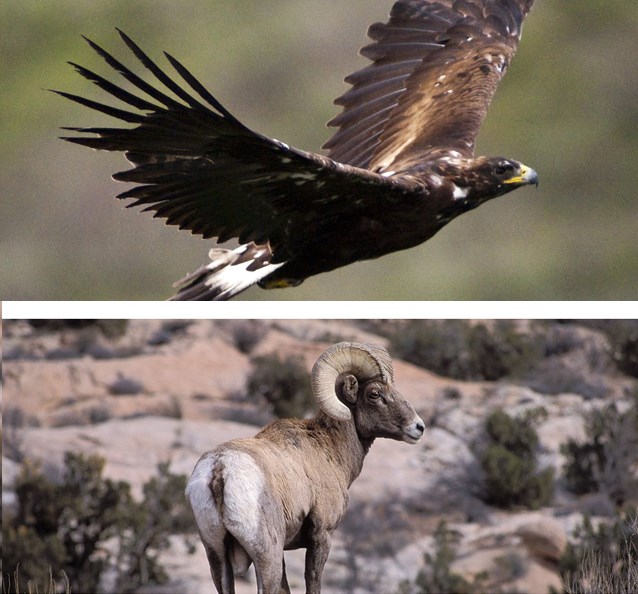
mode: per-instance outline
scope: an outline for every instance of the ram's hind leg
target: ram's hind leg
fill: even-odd
[[[234,583],[234,577],[232,568],[227,554],[223,554],[223,558],[211,547],[204,543],[204,546],[208,560],[213,581],[219,594],[235,594]]]
[[[285,571],[285,564],[283,560],[283,550],[281,550],[279,559],[265,558],[254,560],[258,587],[258,594],[290,594],[290,590],[288,584]]]

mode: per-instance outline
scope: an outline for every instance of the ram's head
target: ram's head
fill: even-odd
[[[382,437],[416,443],[424,433],[425,425],[412,406],[395,390],[392,363],[389,355],[383,347],[347,342],[343,342],[335,345],[324,352],[314,365],[312,373],[312,386],[314,396],[322,411],[332,418],[346,422],[353,421],[361,438],[368,439]]]

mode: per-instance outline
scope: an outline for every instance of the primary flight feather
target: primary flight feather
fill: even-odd
[[[82,66],[72,64],[79,73],[124,104],[119,108],[57,90],[63,96],[134,126],[117,128],[64,128],[84,134],[64,139],[99,150],[123,151],[134,168],[114,175],[116,180],[139,184],[117,196],[195,234],[221,242],[236,238],[240,245],[235,249],[212,248],[209,262],[177,283],[178,291],[173,299],[228,299],[256,283],[265,288],[296,286],[310,276],[414,246],[426,241],[456,216],[523,185],[538,183],[534,170],[508,157],[474,157],[475,139],[493,95],[516,50],[523,22],[534,0],[398,0],[392,8],[388,22],[373,24],[368,31],[373,43],[360,50],[372,63],[345,79],[352,87],[334,102],[344,108],[328,125],[338,128],[324,146],[327,156],[302,151],[248,129],[220,104],[182,64],[169,54],[164,54],[183,82],[179,85],[122,32],[118,32],[127,46],[144,66],[176,99],[143,79],[88,38],[87,42],[102,58],[141,93],[131,93]]]

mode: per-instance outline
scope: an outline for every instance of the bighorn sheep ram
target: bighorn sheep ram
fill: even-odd
[[[204,454],[196,464],[186,490],[209,562],[212,577],[219,594],[234,593],[234,574],[242,575],[254,562],[259,594],[290,593],[285,572],[284,550],[306,548],[305,572],[306,590],[308,594],[320,593],[322,572],[329,553],[331,535],[344,515],[348,499],[348,488],[360,473],[365,456],[377,436],[414,444],[423,436],[425,426],[415,410],[394,388],[391,358],[383,348],[353,343],[339,343],[324,351],[312,369],[312,391],[321,411],[312,419],[282,419],[269,424],[253,438],[231,440]]]

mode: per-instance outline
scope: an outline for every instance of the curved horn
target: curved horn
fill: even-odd
[[[338,377],[343,373],[350,372],[359,380],[367,380],[378,376],[386,383],[393,383],[394,379],[391,358],[383,347],[346,342],[342,342],[332,346],[323,353],[313,366],[312,375],[312,389],[315,399],[322,410],[329,416],[338,420],[348,420],[352,417],[350,410],[337,397],[335,391],[335,384]]]

